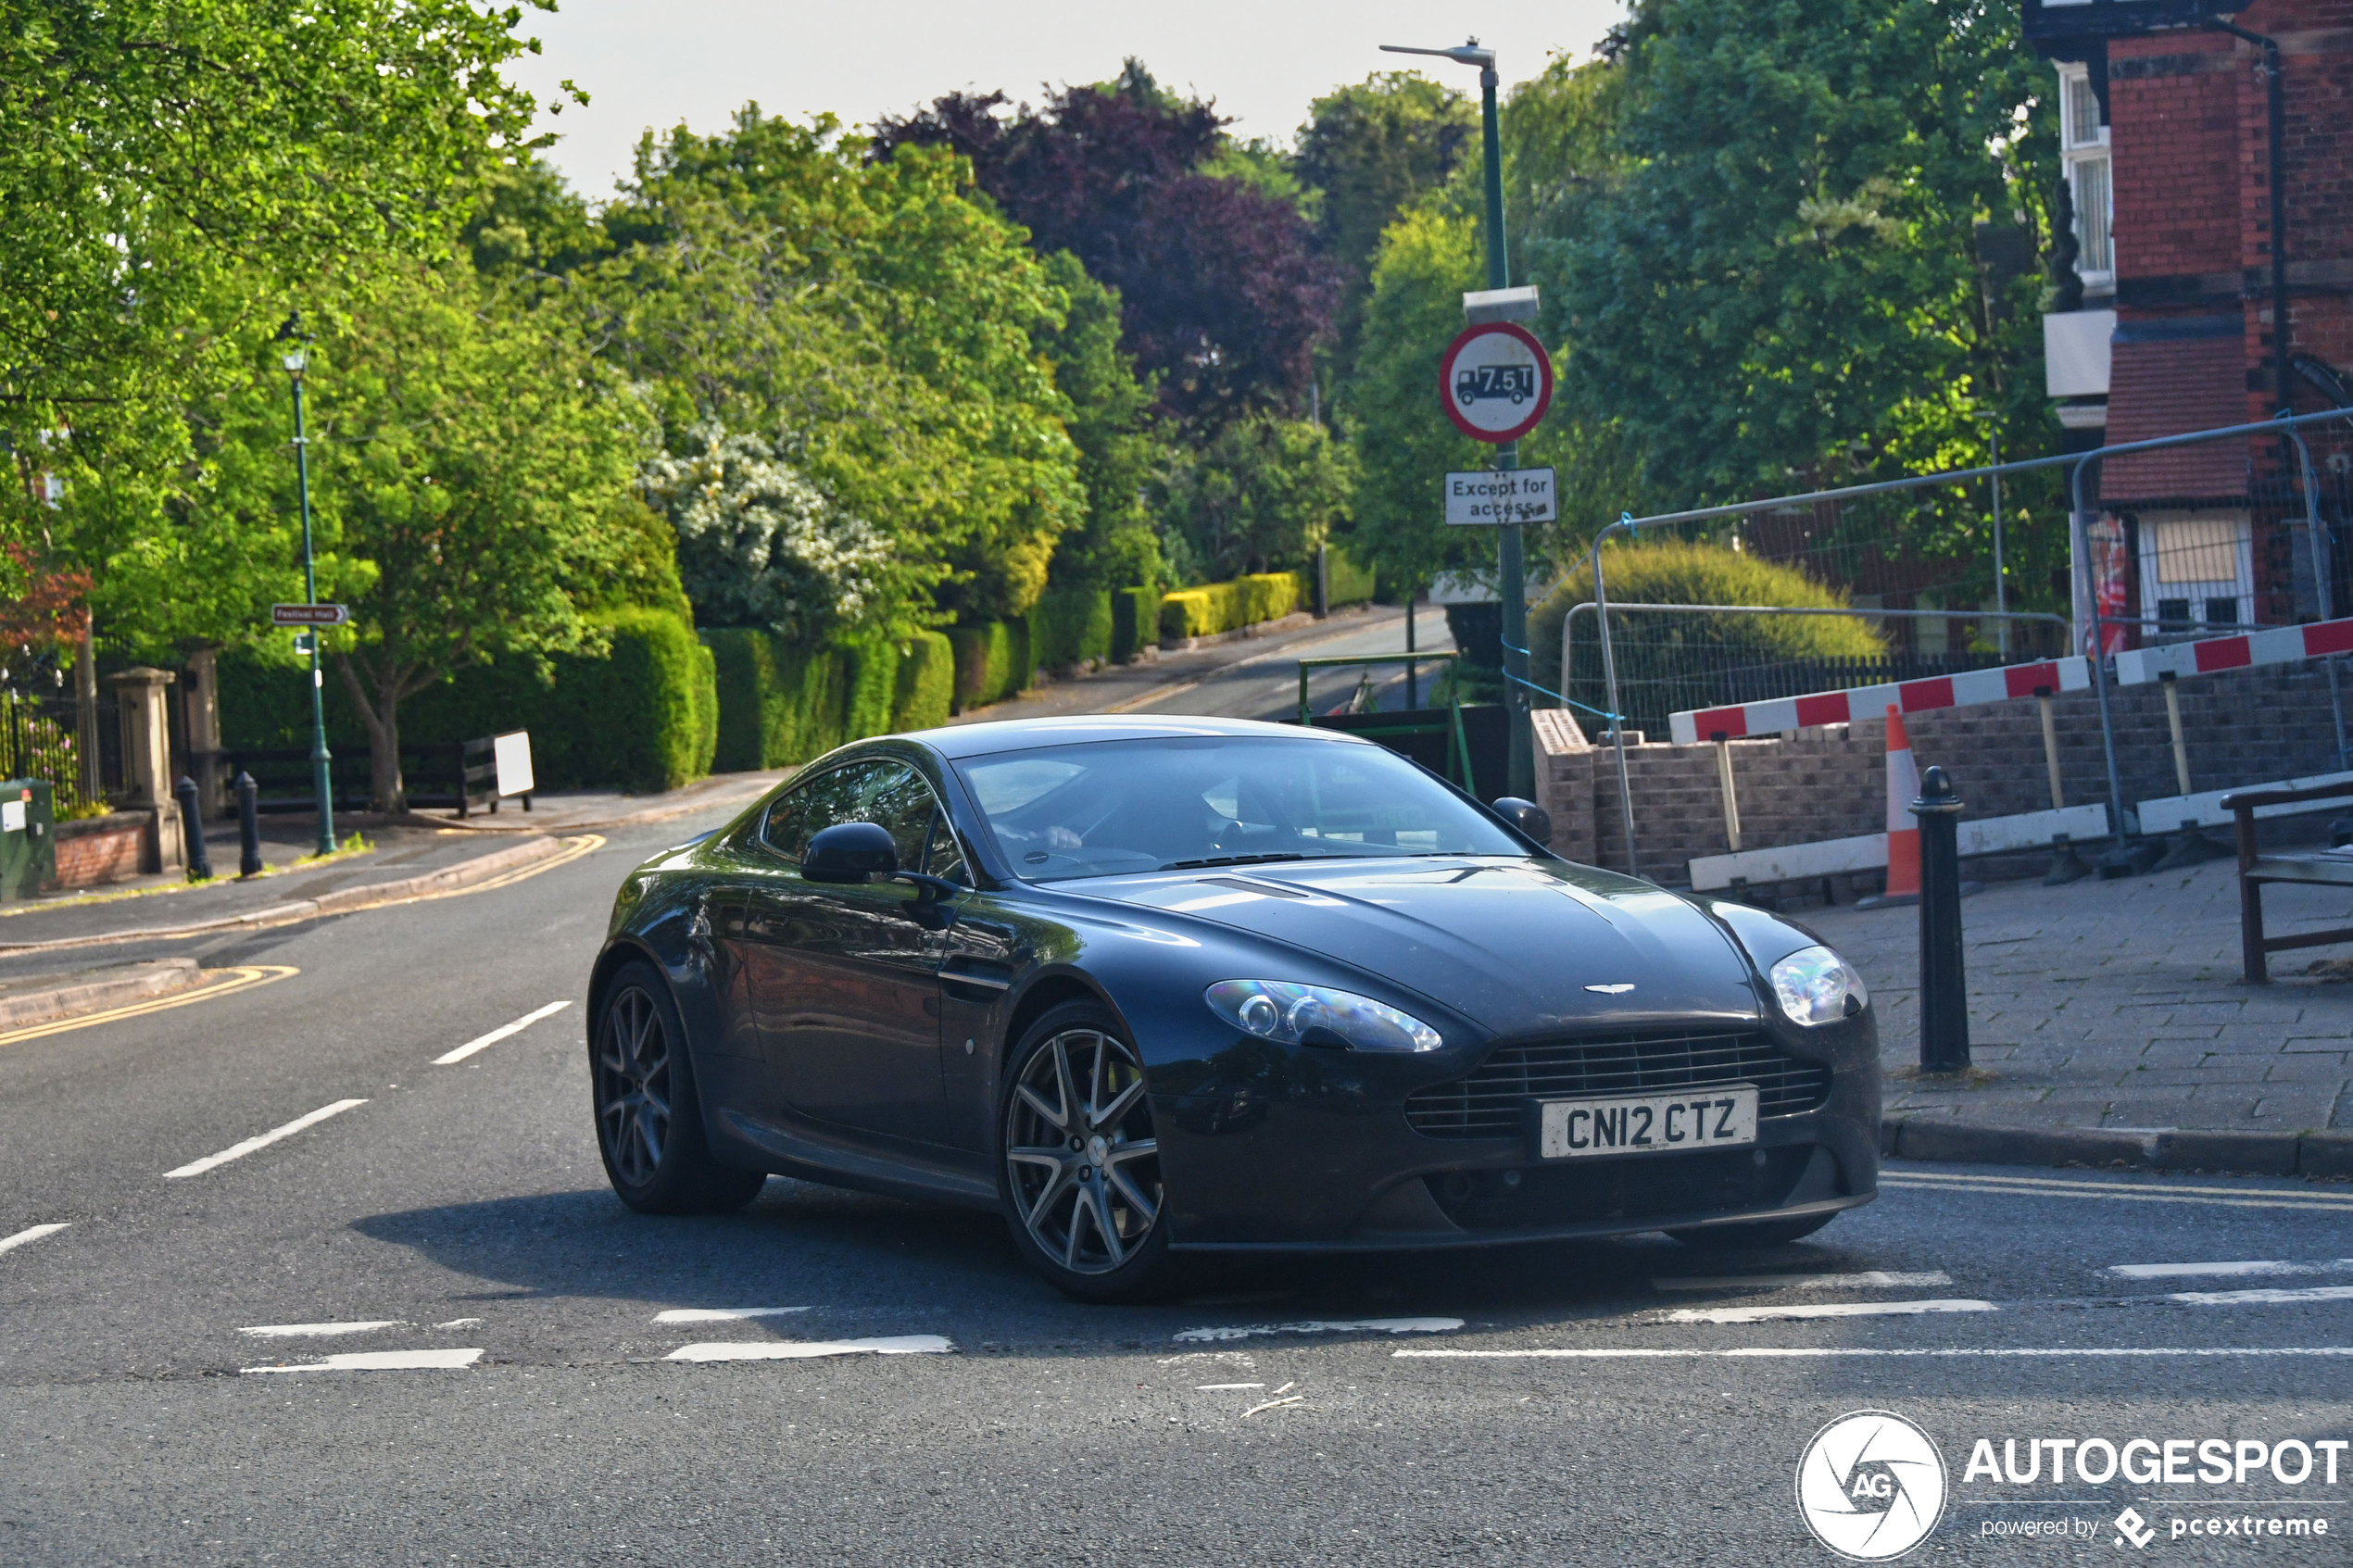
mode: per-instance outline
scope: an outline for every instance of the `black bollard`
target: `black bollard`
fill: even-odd
[[[1920,824],[1920,1066],[1922,1073],[1958,1073],[1970,1066],[1967,994],[1962,947],[1961,892],[1957,847],[1957,824],[1962,804],[1943,768],[1931,765],[1922,777],[1921,793],[1908,807]]]
[[[232,786],[237,797],[241,842],[240,878],[253,877],[265,870],[260,851],[257,803],[258,786],[248,772],[241,771]]]
[[[173,792],[179,803],[185,847],[187,874],[192,881],[210,880],[214,874],[208,857],[203,826],[198,809],[198,789],[192,778],[182,775],[177,783]]]

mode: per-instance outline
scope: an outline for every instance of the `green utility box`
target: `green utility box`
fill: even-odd
[[[53,787],[47,780],[19,780],[0,782],[0,900],[23,899],[56,883],[57,866]]]

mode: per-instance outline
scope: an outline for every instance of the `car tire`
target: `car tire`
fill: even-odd
[[[1680,1244],[1702,1248],[1762,1248],[1788,1243],[1818,1232],[1838,1217],[1839,1210],[1782,1220],[1741,1223],[1668,1231],[1665,1234]]]
[[[765,1173],[722,1164],[711,1155],[705,1135],[685,1029],[666,982],[652,963],[634,960],[616,972],[605,987],[590,1035],[592,1101],[599,1148],[610,1184],[623,1203],[639,1213],[705,1214],[733,1211],[751,1201],[765,1183]]]
[[[1157,1299],[1174,1289],[1180,1271],[1169,1253],[1165,1198],[1139,1057],[1124,1029],[1107,1009],[1090,1001],[1055,1006],[1032,1023],[1009,1055],[995,1146],[1000,1204],[1016,1248],[1028,1262],[1065,1295],[1091,1303]]]

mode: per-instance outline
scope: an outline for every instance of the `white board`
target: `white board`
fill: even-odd
[[[496,792],[501,798],[528,794],[535,790],[531,750],[528,732],[519,731],[499,735],[494,738],[494,758],[496,768]]]

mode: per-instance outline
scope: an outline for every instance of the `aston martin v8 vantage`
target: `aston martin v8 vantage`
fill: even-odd
[[[1189,1251],[1440,1248],[1660,1230],[1692,1243],[1793,1239],[1875,1196],[1880,1096],[1874,1016],[1862,979],[1811,934],[1771,914],[1569,862],[1547,850],[1543,813],[1522,800],[1482,804],[1392,751],[1333,732],[1214,719],[1083,718],[977,724],[860,742],[816,761],[726,826],[635,868],[620,889],[588,997],[593,1110],[606,1169],[622,1200],[645,1212],[712,1211],[748,1203],[769,1173],[1000,1210],[1028,1262],[1074,1296],[1112,1300],[1162,1289]]]

